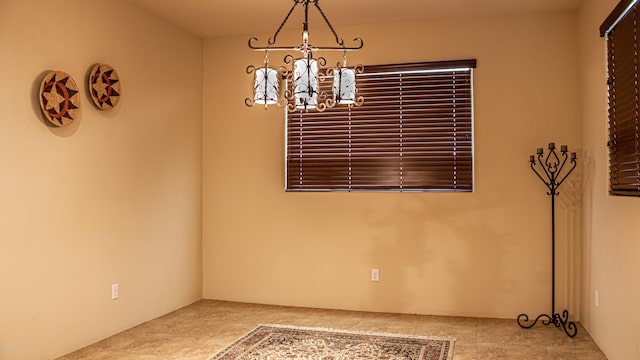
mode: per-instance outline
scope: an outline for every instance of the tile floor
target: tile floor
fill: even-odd
[[[163,360],[171,359],[190,360],[204,360],[260,324],[279,324],[430,336],[449,336],[457,338],[453,360],[530,360],[543,359],[566,360],[606,360],[606,358],[581,325],[578,330],[578,335],[573,339],[568,337],[560,330],[552,326],[537,326],[529,330],[520,329],[514,320],[486,319],[358,312],[285,307],[203,300],[181,309],[118,334],[58,359],[63,360]]]

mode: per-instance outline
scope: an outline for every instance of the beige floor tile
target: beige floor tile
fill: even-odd
[[[607,360],[599,350],[587,349],[567,349],[560,346],[518,345],[478,344],[478,355],[479,359],[494,360],[508,360],[515,359],[538,360],[545,360],[549,359],[560,360]]]

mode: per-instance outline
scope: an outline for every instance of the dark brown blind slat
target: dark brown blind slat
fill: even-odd
[[[638,66],[640,59],[638,54],[639,42],[638,14],[637,3],[620,19],[633,1],[622,0],[600,28],[602,34],[607,33],[608,81],[609,151],[610,194],[619,195],[640,196],[640,105],[638,85]]]
[[[475,60],[366,66],[364,74],[358,76],[358,94],[365,97],[365,105],[353,108],[337,107],[321,112],[287,113],[286,186],[287,191],[439,191],[468,192],[473,190],[471,69],[476,66]],[[321,82],[321,89],[330,95],[330,78]]]

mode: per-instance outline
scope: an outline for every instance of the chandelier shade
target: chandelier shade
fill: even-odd
[[[358,66],[354,68],[348,68],[339,66],[336,68],[330,69],[329,74],[333,75],[333,102],[338,105],[361,106],[365,99],[361,96],[357,97],[356,75],[363,72],[363,66]]]
[[[288,106],[290,111],[300,110],[304,111],[313,110],[322,111],[329,107],[337,105],[360,106],[364,101],[363,97],[358,97],[356,91],[356,79],[358,74],[363,72],[363,67],[346,68],[346,52],[362,49],[364,43],[362,39],[354,38],[355,46],[346,46],[344,40],[339,37],[323,11],[318,4],[319,0],[293,0],[294,4],[273,36],[269,38],[265,46],[256,46],[257,38],[253,37],[248,40],[249,49],[265,52],[264,67],[256,68],[250,65],[247,69],[248,74],[255,71],[254,80],[253,98],[245,98],[245,104],[250,107],[256,104],[269,105]],[[290,46],[276,46],[276,40],[280,32],[293,12],[299,5],[304,6],[304,17],[302,39],[302,44]],[[309,43],[309,5],[315,7],[335,38],[336,45],[330,46],[314,46]],[[318,51],[343,51],[343,66],[338,65],[337,69],[323,69],[327,61],[322,57],[313,57]],[[268,56],[269,51],[301,52],[302,56],[295,59],[292,55],[285,55],[284,62],[291,67],[282,66],[279,70],[269,67]],[[327,96],[326,92],[320,88],[321,80],[330,80],[333,75],[333,86],[325,90],[333,92],[333,96]],[[286,80],[285,90],[281,91],[281,87],[279,83]]]
[[[257,104],[270,105],[277,104],[279,95],[279,86],[278,71],[272,68],[265,68],[256,68],[254,79],[254,102]]]
[[[346,68],[342,68],[335,72],[333,86],[334,101],[338,104],[354,104],[355,102],[356,89],[355,78],[355,71],[352,69]]]
[[[293,73],[294,75],[293,80],[294,92],[296,108],[305,110],[310,109],[315,109],[317,106],[319,88],[318,69],[318,61],[311,58],[301,58],[295,60]]]

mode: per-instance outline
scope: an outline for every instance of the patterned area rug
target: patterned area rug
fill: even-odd
[[[312,360],[362,360],[366,359],[387,360],[452,360],[455,339],[372,333],[315,328],[308,328],[277,325],[261,325],[252,331],[210,358],[209,360]]]

